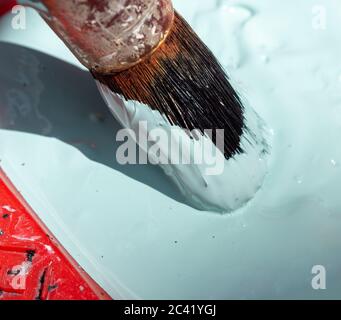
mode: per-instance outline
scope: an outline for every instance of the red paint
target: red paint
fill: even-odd
[[[109,295],[95,283],[65,250],[41,221],[14,187],[0,168],[0,300],[31,300],[35,299],[48,300],[106,300],[111,299]],[[8,11],[16,4],[14,0],[0,0],[0,16]]]
[[[111,299],[108,295],[85,273],[65,250],[54,238],[18,192],[0,169],[0,300],[31,300],[35,299],[48,300],[88,300]]]
[[[14,0],[0,0],[0,16],[6,13],[7,11],[11,10],[11,9],[15,4],[16,6],[16,1]]]

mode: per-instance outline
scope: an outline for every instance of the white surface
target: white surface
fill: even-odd
[[[175,4],[193,24],[200,34],[228,68],[233,79],[242,86],[248,99],[274,131],[274,141],[269,172],[262,189],[248,206],[230,216],[199,212],[186,205],[158,169],[150,166],[121,168],[114,163],[114,135],[119,126],[110,117],[89,76],[76,69],[35,53],[22,52],[15,47],[0,51],[2,67],[0,73],[0,102],[6,109],[0,125],[6,130],[0,130],[0,152],[1,164],[32,206],[55,235],[84,268],[115,298],[338,298],[341,293],[340,261],[341,237],[339,230],[341,226],[340,171],[341,152],[339,142],[341,137],[340,84],[341,69],[338,65],[341,52],[339,37],[341,9],[337,0],[324,0],[328,15],[326,30],[312,29],[314,1],[279,0],[229,1],[200,0],[194,2],[177,0]],[[61,47],[52,36],[35,38],[41,24],[34,19],[35,30],[27,30],[25,36],[18,36],[2,20],[0,36],[24,44],[36,43],[37,47]],[[327,268],[327,291],[314,291],[311,286],[311,267],[321,264]],[[94,121],[94,113],[104,113],[105,123]],[[30,86],[22,89],[22,81],[28,73]],[[39,64],[47,65],[47,70],[39,72]],[[3,55],[10,61],[4,65]],[[220,10],[212,9],[220,4]],[[82,145],[74,141],[86,141]]]

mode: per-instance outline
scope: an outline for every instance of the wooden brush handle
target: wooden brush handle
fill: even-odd
[[[147,55],[151,54],[165,39],[172,25],[174,13],[171,0],[46,0],[34,1],[22,0],[21,3],[34,3],[39,2],[43,4],[46,10],[39,10],[42,16],[50,26],[60,37],[80,61],[89,69],[96,72],[107,74],[118,72],[129,68],[138,63]]]

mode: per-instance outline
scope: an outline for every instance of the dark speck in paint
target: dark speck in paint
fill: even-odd
[[[46,281],[46,277],[47,269],[44,269],[44,270],[39,280],[39,288],[37,298],[36,296],[35,300],[42,300],[42,296],[45,282]]]
[[[8,270],[7,273],[7,275],[11,275],[16,276],[20,274],[20,270]]]
[[[33,257],[34,257],[36,253],[35,250],[27,250],[26,253],[27,261],[31,262],[33,261]]]
[[[58,288],[58,285],[54,284],[56,285],[49,285],[48,288],[48,292],[50,292]]]

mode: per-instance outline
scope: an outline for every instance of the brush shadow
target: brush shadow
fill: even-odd
[[[174,200],[188,205],[187,201],[158,166],[148,165],[120,165],[116,160],[116,151],[120,144],[115,139],[117,131],[123,128],[114,118],[99,93],[90,73],[43,53],[17,45],[6,43],[0,43],[0,129],[12,130],[31,133],[48,137],[54,137],[77,148],[88,158],[120,172],[163,193]]]

